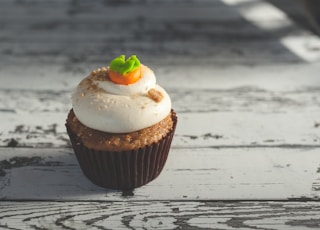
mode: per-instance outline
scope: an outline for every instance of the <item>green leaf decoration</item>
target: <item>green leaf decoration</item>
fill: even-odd
[[[120,73],[123,75],[124,75],[133,71],[140,67],[140,62],[136,55],[132,55],[131,57],[126,60],[125,59],[125,55],[121,55],[118,57],[113,59],[110,64],[109,66],[112,71]]]

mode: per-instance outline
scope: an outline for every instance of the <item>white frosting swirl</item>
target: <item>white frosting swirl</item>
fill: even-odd
[[[96,77],[92,74],[83,80],[77,87],[72,96],[72,103],[74,112],[79,121],[90,128],[106,132],[115,133],[127,133],[143,129],[153,125],[159,122],[169,114],[171,109],[171,101],[169,96],[163,88],[156,84],[156,79],[152,70],[145,66],[141,65],[141,77],[136,83],[125,85],[116,84],[105,78],[100,78]],[[156,102],[148,96],[148,91],[153,88],[160,92],[164,96],[160,102]]]

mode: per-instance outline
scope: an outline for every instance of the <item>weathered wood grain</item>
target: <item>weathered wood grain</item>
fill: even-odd
[[[9,65],[21,65],[27,62],[26,66],[30,65],[39,66],[43,64],[59,63],[63,69],[74,71],[83,69],[83,63],[94,64],[106,62],[109,55],[113,56],[119,52],[130,53],[136,53],[154,63],[197,64],[224,64],[259,65],[283,63],[303,63],[307,61],[301,53],[295,51],[296,47],[303,53],[313,57],[312,61],[319,61],[319,39],[312,37],[311,34],[292,23],[287,23],[289,19],[271,16],[258,19],[259,22],[285,26],[271,30],[259,27],[251,17],[247,17],[252,10],[266,5],[264,1],[256,0],[245,4],[229,5],[224,1],[190,1],[186,2],[176,1],[172,3],[166,2],[129,2],[118,5],[113,2],[97,1],[82,1],[78,2],[70,1],[40,1],[15,3],[5,2],[1,4],[0,17],[2,22],[0,54],[3,58],[0,67],[5,68]],[[289,46],[294,41],[303,41],[293,46]],[[198,58],[190,59],[193,55]],[[248,12],[243,10],[247,8]]]
[[[280,114],[263,114],[247,112],[239,112],[236,114],[228,112],[204,113],[178,113],[179,118],[179,122],[172,145],[180,148],[193,147],[216,147],[220,148],[227,147],[257,147],[261,146],[280,147],[289,147],[302,146],[319,147],[320,143],[319,134],[319,112],[302,112],[298,114],[278,113]],[[67,113],[36,113],[37,120],[34,113],[25,113],[21,112],[14,114],[9,111],[1,114],[1,118],[5,123],[1,124],[0,146],[5,147],[65,147],[70,146],[69,140],[64,126]],[[196,121],[206,121],[201,123]]]
[[[319,146],[320,142],[319,136],[320,88],[316,86],[312,87],[301,87],[295,90],[283,91],[265,89],[249,86],[224,89],[216,89],[212,88],[200,89],[168,88],[173,102],[173,106],[179,117],[179,122],[174,142],[175,147],[208,147],[213,146],[217,147],[232,146],[281,146],[300,145]],[[70,98],[71,91],[43,90],[29,90],[7,89],[0,91],[0,115],[1,121],[0,146],[21,147],[64,147],[69,146],[69,142],[64,125],[67,114],[71,107]]]
[[[320,106],[320,86],[301,86],[296,89],[288,90],[266,89],[254,86],[246,85],[245,82],[242,86],[224,89],[215,88],[215,84],[209,84],[207,88],[194,88],[192,89],[180,87],[181,88],[171,87],[166,88],[174,104],[175,110],[179,113],[200,113],[223,112],[251,112],[261,114],[276,113],[293,113],[302,109],[308,112],[318,111]],[[0,89],[0,113],[18,113],[23,110],[26,113],[41,113],[45,112],[49,113],[68,112],[71,107],[71,95],[74,90],[41,90],[41,88],[37,90],[17,89]],[[310,84],[312,82],[310,77]],[[314,81],[314,84],[318,82]]]
[[[0,153],[0,200],[84,200],[119,201],[127,199],[136,200],[218,200],[281,200],[304,199],[319,200],[319,191],[318,187],[319,173],[318,168],[320,161],[319,148],[231,148],[227,149],[209,148],[196,148],[180,149],[172,148],[166,165],[160,176],[148,185],[126,192],[105,189],[95,186],[83,176],[75,157],[71,149],[21,149],[17,148],[7,149],[1,148]]]
[[[320,184],[319,131],[320,39],[292,22],[286,15],[263,0],[183,1],[154,1],[150,0],[124,1],[23,1],[2,0],[0,4],[0,208],[0,229],[251,229],[319,229],[319,200]],[[84,177],[70,148],[64,125],[66,114],[71,107],[69,98],[72,88],[93,69],[108,64],[109,58],[120,53],[136,54],[157,73],[157,81],[169,91],[179,118],[179,125],[165,169],[157,179],[146,186],[130,191],[105,190],[94,185]],[[270,202],[262,200],[282,200]],[[244,202],[239,200],[257,200]]]
[[[242,229],[246,230],[253,229],[298,229],[303,230],[319,228],[320,224],[319,216],[320,206],[319,202],[208,202],[204,201],[200,202],[176,202],[155,201],[151,202],[51,202],[0,202],[0,225],[1,229],[72,229],[82,230],[83,229]]]
[[[280,92],[297,91],[315,88],[320,85],[320,78],[317,76],[320,71],[320,65],[316,63],[291,65],[284,64],[278,65],[258,66],[234,66],[231,64],[223,64],[206,62],[201,65],[193,64],[186,65],[182,64],[171,64],[161,65],[161,63],[154,64],[150,63],[148,59],[142,61],[151,67],[154,71],[157,77],[157,82],[164,87],[173,90],[201,90],[199,89],[230,90],[236,88],[252,88],[258,90],[264,90]],[[72,91],[76,85],[94,69],[107,65],[106,60],[101,61],[97,64],[93,65],[89,63],[82,63],[80,68],[77,70],[64,69],[60,64],[54,63],[46,63],[45,65],[37,63],[29,63],[34,60],[27,60],[17,66],[11,64],[0,69],[0,78],[1,80],[0,89],[7,90],[16,90],[55,91]]]

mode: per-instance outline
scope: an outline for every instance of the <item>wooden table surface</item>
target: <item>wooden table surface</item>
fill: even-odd
[[[295,21],[291,20],[284,12],[267,1],[255,0],[126,1],[51,1],[3,0],[0,4],[0,209],[0,229],[261,229],[311,229],[320,228],[320,43],[320,38]],[[158,82],[170,93],[179,121],[167,163],[161,175],[149,184],[131,191],[108,190],[95,186],[83,176],[70,145],[64,124],[68,111],[71,107],[70,95],[77,83],[93,69],[107,65],[113,57],[122,53],[139,55],[142,62],[154,69]]]

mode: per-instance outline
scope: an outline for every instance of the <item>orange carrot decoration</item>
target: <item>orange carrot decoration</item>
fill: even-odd
[[[131,57],[126,60],[125,59],[125,55],[120,55],[120,56],[112,60],[109,66],[110,67],[109,72],[109,77],[111,81],[117,84],[121,84],[126,85],[132,84],[138,81],[141,77],[140,62],[136,55],[132,55]]]

